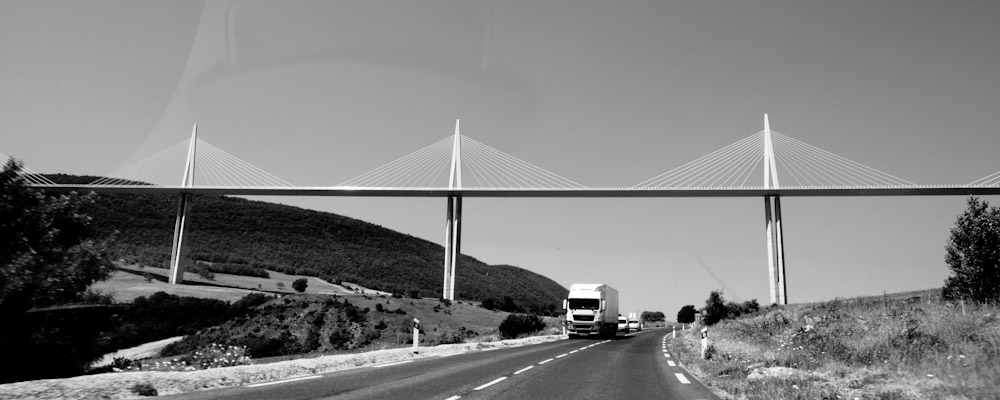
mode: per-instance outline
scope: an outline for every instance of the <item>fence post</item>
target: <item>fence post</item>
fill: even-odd
[[[413,320],[413,346],[412,348],[414,353],[418,353],[419,337],[419,321],[416,317]]]
[[[708,331],[707,327],[704,327],[701,331],[701,353],[702,359],[706,359],[706,355],[708,346]]]

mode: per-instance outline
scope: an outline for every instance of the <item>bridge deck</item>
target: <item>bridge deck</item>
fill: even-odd
[[[520,197],[543,198],[575,197],[580,198],[676,197],[751,197],[774,196],[805,197],[872,196],[937,196],[1000,195],[1000,186],[923,186],[901,187],[861,187],[855,188],[821,187],[755,188],[673,188],[667,189],[645,188],[538,188],[534,189],[516,188],[468,188],[460,189],[438,188],[389,188],[355,187],[204,187],[126,186],[51,185],[32,185],[36,188],[53,193],[66,193],[71,192],[169,194],[236,195],[241,196],[335,196],[376,197],[446,197],[450,196],[512,198]]]

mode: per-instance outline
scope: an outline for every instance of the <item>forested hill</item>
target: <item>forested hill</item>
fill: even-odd
[[[352,218],[290,206],[223,196],[195,196],[190,204],[188,237],[189,259],[255,269],[261,272],[265,269],[292,274],[316,276],[335,283],[347,281],[371,288],[401,294],[440,297],[442,291],[444,250],[441,245]],[[95,228],[104,236],[119,231],[115,245],[121,258],[164,267],[168,264],[177,207],[177,196],[126,194],[101,194],[90,212]],[[529,312],[557,309],[569,291],[552,280],[521,268],[505,265],[489,265],[462,254],[456,280],[456,299],[503,302],[505,295]],[[88,183],[96,178],[58,174],[47,176],[57,183]]]

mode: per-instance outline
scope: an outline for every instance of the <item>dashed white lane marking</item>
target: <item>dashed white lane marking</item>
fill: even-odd
[[[580,350],[572,350],[574,351],[570,351],[569,354],[572,354],[577,352]]]
[[[691,382],[681,373],[675,373],[676,378],[683,384],[690,384]]]
[[[456,395],[451,397],[450,397],[444,400],[457,400],[461,398],[461,396]]]
[[[412,362],[412,360],[404,360],[406,361],[401,361],[392,363],[377,365],[371,367],[375,368],[380,368],[385,367],[402,364]]]
[[[554,358],[550,358],[548,359],[547,359],[538,363],[540,365],[547,363],[554,360]]]
[[[671,360],[668,360],[667,362],[669,366],[674,367],[676,366],[675,362]]]
[[[532,369],[533,367],[534,366],[529,366],[525,368],[524,368],[513,373],[515,375],[517,375],[528,370]]]
[[[502,377],[472,389],[478,391],[495,384],[504,380],[508,378],[506,377]]]
[[[564,353],[564,354],[559,355],[554,358],[558,358],[556,359],[561,358],[569,355],[568,354],[568,353]]]
[[[666,358],[670,358],[671,357],[669,353],[664,353],[664,355]]]
[[[578,350],[584,350],[588,348],[590,346],[584,346],[586,347],[582,347]]]
[[[276,381],[261,383],[257,384],[247,385],[244,387],[252,388],[272,385],[304,380],[313,379],[323,377],[320,375],[309,375],[311,376],[306,376]]]

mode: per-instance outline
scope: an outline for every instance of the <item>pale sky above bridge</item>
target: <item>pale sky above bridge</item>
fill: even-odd
[[[464,1],[385,2],[239,1],[204,20],[202,1],[6,1],[0,2],[0,150],[39,172],[104,175],[186,139],[197,122],[200,138],[297,186],[337,185],[452,134],[455,120],[462,119],[462,134],[587,186],[630,186],[761,131],[765,112],[774,131],[918,184],[966,184],[1000,170],[1000,3],[993,1],[914,1],[810,2],[793,1],[685,2],[594,1],[496,2]],[[574,282],[606,282],[621,290],[624,310],[661,310],[672,318],[683,304],[702,305],[710,290],[724,289],[727,299],[768,301],[762,199],[465,199],[462,251],[490,264],[513,264],[548,276],[566,286]],[[963,197],[786,198],[782,198],[789,300],[799,302],[940,287],[947,274],[943,249],[956,215],[965,209]],[[443,244],[445,199],[321,198],[263,199],[351,216]]]

